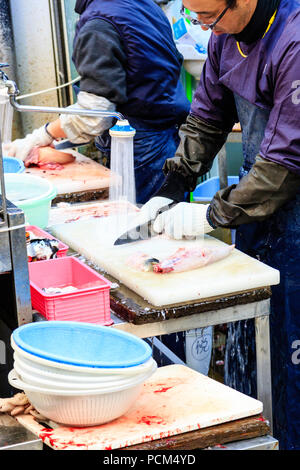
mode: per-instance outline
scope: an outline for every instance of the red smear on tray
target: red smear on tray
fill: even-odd
[[[264,422],[266,421],[264,417],[263,416],[259,416],[261,417],[256,418],[256,420]]]
[[[172,388],[173,387],[164,387],[158,390],[155,390],[154,393],[163,393]]]
[[[160,417],[156,416],[144,416],[137,422],[139,423],[143,423],[149,425],[154,425],[161,424],[163,425],[167,423]]]

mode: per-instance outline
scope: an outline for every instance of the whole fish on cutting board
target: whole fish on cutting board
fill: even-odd
[[[206,248],[200,245],[196,247],[190,248],[180,247],[172,254],[164,258],[160,259],[153,257],[146,253],[140,252],[132,254],[127,260],[126,264],[136,270],[145,272],[153,270],[153,272],[162,274],[189,271],[214,263],[226,257],[231,253],[235,246],[235,245]]]

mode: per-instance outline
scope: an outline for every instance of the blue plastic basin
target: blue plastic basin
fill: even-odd
[[[3,157],[3,163],[4,173],[20,173],[24,172],[25,168],[23,161],[19,159],[11,157]]]
[[[139,365],[149,360],[152,355],[152,351],[149,345],[141,339],[131,334],[107,327],[80,322],[58,321],[49,321],[26,324],[16,329],[13,333],[13,339],[18,347],[31,354],[48,360],[77,366],[99,368],[125,368]]]
[[[216,192],[220,189],[220,182],[219,177],[213,177],[199,184],[196,188],[193,193],[193,200],[196,202],[207,202],[211,200],[214,196]],[[239,180],[239,176],[228,176],[228,186],[234,184],[238,184]]]

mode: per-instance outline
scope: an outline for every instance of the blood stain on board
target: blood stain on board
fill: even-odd
[[[137,422],[140,423],[141,423],[149,425],[149,426],[154,425],[160,424],[165,425],[166,423],[161,417],[155,416],[144,416]]]
[[[167,391],[173,387],[164,387],[158,390],[155,390],[154,393],[163,393]]]

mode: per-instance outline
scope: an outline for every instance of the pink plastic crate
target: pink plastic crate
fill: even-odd
[[[25,230],[34,233],[38,238],[41,237],[50,239],[54,240],[58,240],[59,244],[58,246],[59,248],[58,252],[56,253],[56,257],[58,258],[66,256],[69,246],[65,244],[47,232],[36,226],[26,226]]]
[[[32,307],[39,312],[49,320],[62,320],[89,322],[104,325],[111,325],[113,322],[110,315],[110,291],[111,283],[95,271],[76,258],[67,256],[65,257],[41,261],[28,264],[31,294]],[[68,293],[50,294],[43,291],[43,288],[62,288],[68,286],[72,286],[78,289],[74,292]]]

